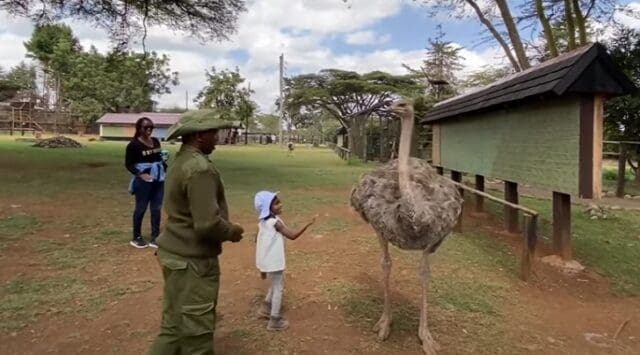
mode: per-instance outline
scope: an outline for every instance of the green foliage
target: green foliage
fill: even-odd
[[[5,73],[0,67],[0,101],[3,101],[12,98],[17,95],[22,94],[29,95],[35,92],[37,86],[35,82],[36,76],[35,68],[33,65],[29,65],[22,61],[20,64],[10,69],[10,71]]]
[[[513,73],[513,68],[508,66],[498,67],[487,65],[478,70],[471,73],[461,82],[462,86],[468,88],[476,88],[485,86],[493,83]]]
[[[29,41],[25,42],[24,45],[27,52],[27,57],[35,59],[41,63],[47,70],[54,60],[58,60],[58,65],[63,65],[59,62],[62,58],[62,52],[77,53],[81,51],[81,48],[78,39],[74,36],[70,27],[64,24],[45,24],[36,26]]]
[[[260,114],[255,117],[253,125],[250,125],[250,131],[253,127],[260,132],[269,133],[274,134],[280,130],[280,119],[278,116],[271,114]]]
[[[423,78],[428,89],[428,94],[440,100],[456,95],[455,87],[458,83],[456,72],[463,68],[461,61],[464,59],[460,53],[463,47],[458,47],[452,44],[452,42],[443,40],[445,34],[443,33],[440,25],[438,25],[436,39],[429,38],[426,50],[426,56],[420,69],[413,69],[405,65],[406,68],[413,74]]]
[[[44,28],[47,23],[65,18],[83,20],[110,32],[112,39],[121,44],[126,44],[130,36],[142,33],[145,28],[140,24],[161,25],[177,31],[183,31],[199,39],[220,40],[228,38],[236,29],[239,14],[246,10],[244,0],[211,0],[207,1],[185,0],[166,0],[162,1],[132,0],[123,1],[111,0],[92,1],[76,0],[42,0],[35,3],[29,0],[0,1],[0,9],[7,11],[11,14],[30,18]]]
[[[615,98],[606,102],[605,107],[605,126],[607,139],[616,140],[629,140],[633,141],[637,140],[640,135],[640,93],[635,92],[631,95]],[[613,37],[609,44],[609,50],[611,55],[618,65],[636,85],[640,85],[640,33],[632,29],[619,29]]]
[[[203,109],[215,109],[222,113],[222,119],[231,120],[240,120],[244,122],[253,115],[258,106],[251,100],[250,96],[254,91],[241,86],[246,80],[240,75],[238,67],[234,71],[226,69],[219,71],[213,66],[210,71],[206,69],[207,84],[198,94],[194,101],[198,103],[198,108]]]

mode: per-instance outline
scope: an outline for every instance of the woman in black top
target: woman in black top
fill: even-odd
[[[154,128],[153,122],[148,117],[142,117],[136,121],[136,131],[134,136],[127,146],[125,160],[125,166],[134,176],[130,183],[129,190],[135,197],[135,208],[133,214],[133,238],[130,244],[137,248],[145,248],[149,246],[157,248],[156,239],[159,234],[164,184],[164,178],[166,166],[162,158],[160,140],[151,136]],[[141,235],[141,224],[148,205],[150,206],[151,222],[151,239],[148,245]]]

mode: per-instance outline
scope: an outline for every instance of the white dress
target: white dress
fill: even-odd
[[[277,217],[260,221],[256,245],[256,267],[262,272],[272,272],[283,271],[285,268],[285,243],[284,236],[276,230],[275,226],[277,221],[283,222]]]

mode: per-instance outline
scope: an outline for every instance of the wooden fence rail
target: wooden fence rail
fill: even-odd
[[[524,214],[525,220],[525,228],[523,232],[524,239],[521,253],[520,272],[520,278],[524,281],[528,281],[530,278],[535,252],[537,240],[537,226],[539,213],[536,211],[514,203],[501,199],[482,191],[470,187],[460,182],[448,179],[459,188],[470,193],[475,194],[477,199],[484,198],[489,200],[520,211]],[[462,212],[460,217],[462,220]],[[461,226],[461,220],[459,224]]]

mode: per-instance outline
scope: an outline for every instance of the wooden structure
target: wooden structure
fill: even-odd
[[[26,131],[34,134],[39,133],[44,131],[40,124],[34,119],[34,112],[37,111],[36,105],[34,101],[13,101],[4,107],[3,114],[0,118],[0,131],[7,131],[11,135],[19,131],[23,137]]]
[[[459,173],[476,175],[476,190],[484,191],[484,177],[491,177],[505,181],[505,200],[511,204],[505,207],[505,228],[511,232],[517,232],[519,225],[518,212],[512,205],[518,205],[518,185],[524,183],[553,192],[553,251],[565,259],[572,259],[570,220],[570,195],[596,200],[601,194],[601,169],[603,134],[603,102],[607,97],[629,94],[635,87],[613,62],[602,45],[596,43],[577,49],[477,90],[439,103],[428,113],[421,123],[431,126],[433,133],[432,162],[438,168],[451,170],[453,179],[460,181]]]

